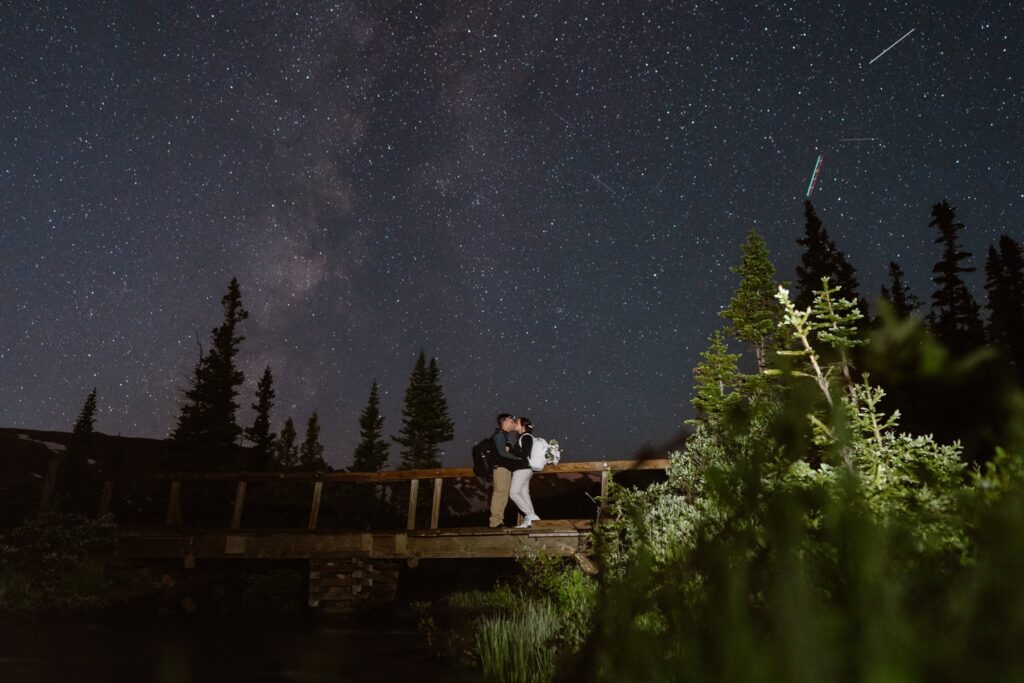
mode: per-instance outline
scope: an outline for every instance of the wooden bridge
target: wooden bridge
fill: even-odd
[[[404,561],[413,567],[422,558],[506,558],[541,551],[551,555],[583,557],[589,554],[589,534],[595,519],[544,520],[527,529],[475,527],[439,528],[445,483],[462,478],[476,478],[471,468],[384,471],[368,473],[332,472],[299,472],[161,473],[138,476],[112,476],[102,481],[98,515],[107,516],[120,486],[141,481],[166,485],[167,496],[163,525],[139,525],[117,520],[118,556],[135,559],[176,559],[191,569],[201,560],[246,559],[290,559],[310,561],[310,604],[331,606],[327,611],[351,613],[356,607],[393,596],[398,574],[396,562]],[[404,486],[408,482],[405,529],[365,530],[322,528],[320,512],[325,488],[340,484]],[[249,484],[308,484],[308,521],[304,528],[274,529],[244,527],[243,521]],[[235,490],[230,514],[219,527],[186,528],[184,524],[188,510],[182,508],[183,487],[214,482]],[[652,459],[563,463],[548,467],[536,477],[573,474],[600,475],[600,495],[605,497],[611,472],[668,469],[669,459]],[[433,481],[429,526],[417,529],[420,481]],[[59,461],[53,459],[43,485],[41,508],[51,507],[56,486]]]

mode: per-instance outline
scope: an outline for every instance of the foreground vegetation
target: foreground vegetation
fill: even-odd
[[[110,592],[107,571],[107,562],[114,551],[115,544],[112,525],[105,521],[92,520],[78,515],[49,512],[26,520],[19,526],[0,535],[0,615],[34,614],[44,612],[77,612],[107,606]]]
[[[969,381],[1001,361],[984,352],[954,358],[912,318],[887,317],[873,330],[865,330],[857,306],[824,280],[810,308],[798,310],[783,288],[776,291],[775,325],[784,333],[770,350],[773,361],[752,375],[742,374],[718,337],[697,370],[699,419],[685,449],[673,455],[668,480],[641,491],[612,486],[595,540],[600,574],[592,579],[555,560],[525,559],[518,593],[504,585],[462,622],[467,654],[493,680],[812,681],[1024,680],[1024,657],[1017,646],[1024,631],[1024,421],[1024,396],[1010,384],[990,387],[989,410],[999,418],[999,445],[980,463],[970,461],[959,442],[939,443],[930,436],[904,433],[884,389],[856,371],[853,358],[899,358],[908,372],[942,374]]]

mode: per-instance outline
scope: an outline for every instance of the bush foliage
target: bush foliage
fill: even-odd
[[[106,571],[106,561],[114,552],[113,526],[109,522],[89,519],[79,515],[48,512],[25,521],[19,526],[0,536],[0,613],[15,614],[55,611],[80,611],[107,605],[109,586]]]
[[[1024,591],[1016,580],[1024,566],[1024,529],[1021,442],[1008,443],[984,469],[967,471],[959,443],[939,444],[931,436],[899,432],[899,412],[887,414],[881,408],[885,390],[856,375],[848,353],[858,343],[856,303],[841,299],[826,279],[811,308],[798,311],[782,289],[778,297],[791,343],[771,371],[723,396],[722,410],[702,420],[683,451],[674,454],[667,482],[644,491],[612,487],[597,543],[603,570],[595,626],[576,674],[597,680],[963,680],[1021,680],[1024,659],[1013,645],[1024,630]],[[998,399],[999,404],[1021,406],[1020,393]],[[1024,425],[1024,410],[1018,410],[1011,420]]]

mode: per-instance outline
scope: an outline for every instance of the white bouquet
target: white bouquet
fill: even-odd
[[[548,464],[557,465],[560,460],[561,455],[560,451],[560,447],[557,440],[552,439],[548,441],[548,446],[545,455],[545,459]]]

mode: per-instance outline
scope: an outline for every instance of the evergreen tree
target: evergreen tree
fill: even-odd
[[[436,357],[432,357],[427,370],[427,387],[426,398],[428,434],[431,443],[436,445],[450,441],[454,438],[454,425],[450,417],[447,403],[440,380],[440,372],[437,364]]]
[[[759,371],[763,372],[768,366],[772,352],[778,348],[781,339],[778,321],[781,317],[781,308],[775,297],[778,284],[775,279],[775,271],[765,240],[752,227],[743,246],[740,266],[730,269],[741,277],[739,285],[728,307],[719,314],[731,322],[730,334],[737,339],[750,344],[754,349]]]
[[[974,272],[974,268],[966,265],[972,253],[962,251],[958,243],[958,232],[964,229],[964,224],[956,222],[955,208],[944,201],[933,206],[929,227],[936,227],[940,233],[934,242],[943,245],[943,255],[933,268],[933,280],[937,288],[932,295],[932,309],[928,320],[936,337],[956,355],[962,355],[983,344],[983,331],[978,306],[963,280],[960,274]]]
[[[989,317],[986,329],[989,342],[993,345],[1005,349],[1005,338],[1007,331],[1003,318],[1004,312],[1008,310],[1007,303],[1008,293],[1006,280],[999,251],[995,245],[989,245],[985,265],[987,301],[987,308],[989,312]]]
[[[94,387],[87,397],[73,427],[72,434],[66,458],[61,466],[62,470],[58,480],[58,490],[62,498],[61,507],[68,512],[77,512],[83,514],[91,514],[95,512],[95,483],[89,480],[90,467],[89,460],[94,455],[93,440],[95,417],[97,409],[96,400],[97,391]]]
[[[74,424],[69,454],[72,458],[83,460],[89,456],[91,448],[92,435],[94,431],[96,408],[96,388],[94,388],[87,397],[82,409]]]
[[[440,468],[439,444],[453,439],[453,425],[448,415],[447,405],[439,379],[439,370],[433,357],[428,368],[424,352],[421,351],[411,376],[405,396],[400,436],[391,438],[402,446],[400,469]]]
[[[292,469],[297,466],[299,458],[298,446],[296,442],[297,434],[292,418],[288,417],[285,422],[279,435],[274,443],[274,462],[278,469]]]
[[[252,454],[253,468],[257,470],[266,470],[270,463],[275,436],[270,430],[270,413],[275,395],[273,388],[273,379],[270,366],[268,364],[257,386],[256,402],[251,405],[256,412],[253,425],[245,430],[245,435],[252,443]]]
[[[248,317],[248,313],[242,306],[240,288],[236,278],[232,278],[227,292],[221,301],[225,317],[221,325],[212,331],[213,342],[210,350],[197,363],[190,388],[185,393],[186,403],[182,405],[177,425],[171,436],[175,446],[184,453],[187,464],[200,466],[207,469],[230,469],[234,464],[235,445],[242,431],[236,419],[238,389],[244,381],[244,374],[234,366],[240,342],[245,338],[238,333],[238,325]]]
[[[353,465],[348,469],[355,472],[373,472],[381,470],[389,455],[389,445],[382,437],[382,432],[384,420],[380,413],[378,384],[375,380],[371,387],[368,402],[359,419],[361,440],[355,450],[353,458]]]
[[[1019,243],[1005,235],[1000,238],[998,251],[994,246],[990,246],[986,263],[986,273],[987,307],[989,311],[988,336],[991,343],[1002,349],[1015,366],[1019,377],[1024,383],[1024,254]]]
[[[724,413],[729,392],[738,384],[739,376],[737,365],[740,354],[730,354],[726,345],[724,332],[716,330],[709,339],[709,348],[701,354],[703,361],[694,369],[695,381],[695,395],[690,404],[706,419],[720,416]]]
[[[913,294],[904,280],[904,273],[897,263],[889,262],[890,287],[881,286],[881,296],[888,301],[896,315],[902,318],[910,316],[921,304],[919,298]]]
[[[828,235],[816,213],[811,200],[805,200],[805,235],[796,241],[805,249],[796,271],[797,279],[794,303],[798,309],[805,309],[813,304],[815,291],[820,287],[822,279],[826,277],[842,292],[844,297],[853,300],[859,300],[859,285],[855,270]],[[864,303],[859,301],[860,307],[866,309]]]
[[[323,457],[324,447],[319,441],[320,427],[318,414],[315,409],[307,423],[305,438],[300,448],[299,455],[299,464],[301,469],[307,471],[325,471],[329,469]]]

